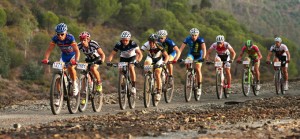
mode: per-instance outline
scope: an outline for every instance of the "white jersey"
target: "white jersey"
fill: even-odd
[[[224,47],[221,47],[221,48],[217,46],[217,42],[216,42],[212,44],[209,49],[212,49],[216,50],[216,54],[219,55],[230,55],[230,53],[229,49],[233,47],[227,42],[224,42]]]
[[[162,56],[162,54],[164,50],[162,46],[160,46],[160,43],[155,43],[155,47],[153,48],[150,47],[149,41],[148,41],[140,48],[144,51],[148,51],[148,56],[152,58],[161,58]]]
[[[284,44],[280,44],[280,46],[279,47],[275,45],[272,45],[270,49],[271,52],[275,52],[276,56],[287,56],[286,51],[287,53],[288,49],[286,45]]]

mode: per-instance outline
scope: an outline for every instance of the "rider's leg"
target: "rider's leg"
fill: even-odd
[[[132,87],[135,87],[136,77],[134,66],[134,64],[130,64],[129,66],[131,81],[132,79]]]
[[[201,71],[202,63],[196,63],[195,66],[196,75],[196,79],[198,84],[198,87],[199,89],[202,82],[202,75]]]
[[[101,84],[101,76],[98,70],[99,65],[94,64],[91,68],[91,71],[93,74],[93,76],[94,74],[97,80],[98,85],[100,82]]]
[[[170,75],[168,76],[173,76],[173,63],[172,65],[171,63],[167,65],[168,71],[169,69],[169,73]],[[176,55],[176,52],[175,51],[169,55],[169,60],[167,61],[173,61]],[[174,52],[175,52],[175,53],[174,54]]]
[[[161,78],[161,68],[156,68],[155,71],[155,76],[157,80],[156,81],[157,86],[157,90],[161,90],[161,83],[162,85]],[[160,93],[160,92],[159,91],[159,93]]]
[[[255,63],[254,66],[254,70],[256,78],[259,83],[260,80],[260,73],[259,69],[260,65],[260,61],[259,61]]]
[[[70,74],[70,76],[73,82],[76,81],[77,75],[75,68],[75,65],[72,65],[68,66],[68,71]]]

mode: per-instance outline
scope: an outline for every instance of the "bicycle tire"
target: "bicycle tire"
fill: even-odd
[[[174,76],[172,81],[169,85],[170,80],[169,82],[169,77],[168,73],[164,73],[168,71],[163,70],[162,73],[162,77],[164,76],[165,79],[162,78],[162,88],[163,88],[162,90],[164,94],[164,98],[166,103],[170,103],[172,101],[174,90]]]
[[[280,93],[281,84],[280,81],[280,75],[278,74],[280,74],[278,70],[276,70],[275,73],[275,81],[274,79],[275,83],[275,90],[277,95],[281,94]]]
[[[120,109],[123,110],[126,108],[127,98],[126,99],[127,90],[128,90],[125,76],[121,73],[119,75],[118,90],[118,97]],[[122,88],[122,84],[123,82],[123,86]]]
[[[80,102],[79,106],[78,108],[80,112],[84,112],[87,109],[89,97],[89,92],[88,88],[89,84],[88,79],[86,75],[80,75],[79,82],[80,80],[79,84],[80,88],[79,90],[80,90],[79,94],[80,92]],[[86,102],[83,105],[81,102],[84,101]]]
[[[252,86],[253,94],[256,96],[258,96],[260,92],[261,91],[257,90],[257,81],[256,77],[252,74],[253,78],[252,79]]]
[[[186,73],[185,85],[184,89],[184,93],[186,102],[189,102],[191,100],[193,88],[193,79],[191,79],[192,75],[192,72],[189,70],[187,70]]]
[[[127,95],[129,106],[130,110],[131,109],[135,108],[136,100],[135,102],[136,96],[136,95],[134,96],[131,91],[132,86],[127,79],[127,87],[128,85]],[[135,93],[137,94],[137,92]]]
[[[225,98],[229,98],[228,88],[226,88],[228,84],[227,81],[226,75],[224,73],[223,77],[224,75],[223,86],[223,93]],[[232,92],[231,91],[231,93],[232,93]]]
[[[252,80],[251,75],[253,74],[249,73],[249,69],[247,68],[246,70],[245,68],[243,73],[242,80],[242,89],[244,96],[247,96],[245,97],[249,96],[250,91],[251,87],[251,82]],[[250,77],[250,81],[249,79]]]
[[[192,78],[194,78],[193,85],[193,89],[195,101],[199,101],[201,97],[201,95],[197,95],[197,90],[195,89],[197,85],[195,79],[195,77]],[[200,89],[202,92],[202,85],[200,85]],[[203,92],[199,93],[202,94],[202,93]]]
[[[73,94],[73,84],[71,83],[68,84],[70,85],[66,87],[68,90],[67,104],[68,110],[70,114],[74,114],[77,113],[80,102],[80,96],[79,92],[75,97]]]
[[[61,76],[60,74],[54,74],[52,80],[50,92],[50,105],[52,113],[55,115],[59,114],[62,108],[63,100],[64,96],[64,92],[62,91],[65,89],[61,89],[63,88],[63,82],[62,84],[63,79],[62,81]],[[59,105],[57,106],[56,107],[55,102],[58,98],[59,102]],[[60,89],[61,91],[57,90],[57,83],[59,83]]]
[[[94,112],[100,112],[102,108],[104,101],[104,96],[103,91],[99,91],[101,92],[95,90],[97,82],[93,79],[93,88],[91,93],[90,91],[91,100],[92,104],[92,108]]]
[[[157,107],[159,102],[160,101],[155,99],[155,95],[158,93],[155,91],[157,87],[156,79],[154,78],[153,84],[153,88],[152,99],[152,103],[154,107]],[[154,92],[155,92],[155,93],[154,94]]]
[[[223,88],[222,79],[221,80],[221,75],[220,71],[217,71],[216,74],[216,94],[218,99],[221,99],[223,95],[223,90],[224,92]]]
[[[150,106],[151,99],[151,95],[153,90],[151,83],[151,79],[149,74],[147,74],[146,76],[145,74],[144,81],[144,88],[143,95],[144,107],[147,108]]]
[[[280,72],[280,84],[281,94],[284,95],[286,94],[286,90],[284,90],[284,83],[285,83],[282,72]]]

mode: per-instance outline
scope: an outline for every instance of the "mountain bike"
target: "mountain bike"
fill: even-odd
[[[259,90],[257,90],[257,80],[254,74],[255,73],[254,70],[254,64],[255,64],[253,60],[249,61],[243,61],[242,63],[244,66],[243,74],[242,79],[242,89],[244,96],[248,96],[251,91],[252,88],[252,90],[254,95],[257,96],[259,94]]]
[[[62,108],[63,101],[66,100],[69,113],[73,114],[77,112],[78,110],[79,105],[80,101],[80,95],[75,96],[74,97],[72,87],[73,89],[73,84],[69,74],[66,68],[71,63],[57,62],[48,62],[48,65],[52,65],[53,70],[54,68],[53,75],[50,91],[50,105],[52,113],[55,115],[59,114]]]
[[[95,64],[97,63],[93,62],[89,62],[87,63],[78,63],[77,65],[77,69],[80,70],[80,76],[79,80],[80,82],[79,84],[80,88],[80,92],[79,92],[81,97],[80,102],[84,102],[85,103],[80,103],[79,107],[79,111],[81,112],[85,111],[88,105],[88,100],[91,100],[93,112],[100,112],[103,104],[104,95],[103,92],[96,91],[96,87],[97,81],[96,79],[90,70],[90,67]]]
[[[174,91],[174,75],[173,78],[172,76],[173,80],[170,80],[169,73],[169,72],[166,66],[162,66],[161,78],[162,82],[162,91],[164,95],[165,101],[166,103],[170,103],[172,99]],[[170,62],[166,63],[168,64],[172,63]]]
[[[130,78],[129,65],[129,64],[133,64],[133,62],[120,62],[118,63],[112,63],[111,67],[112,66],[114,67],[118,67],[119,71],[118,91],[118,96],[120,109],[124,110],[126,107],[127,100],[130,108],[131,109],[133,109],[134,108],[136,103],[135,104],[136,95],[134,95],[131,91],[132,86],[132,82]]]
[[[281,93],[282,94],[286,94],[286,90],[284,90],[284,85],[285,81],[283,77],[284,74],[283,73],[281,69],[282,65],[285,64],[285,61],[280,62],[280,61],[278,62],[273,62],[275,72],[274,73],[275,88],[277,96],[278,95]]]
[[[229,97],[227,85],[226,72],[224,72],[224,66],[227,61],[211,62],[210,63],[209,61],[205,63],[210,64],[214,64],[216,72],[216,94],[218,99],[221,99],[224,93],[225,98],[228,98]]]
[[[160,101],[155,100],[155,95],[157,94],[156,87],[158,86],[156,82],[157,79],[156,78],[154,74],[155,69],[159,68],[161,66],[153,64],[152,64],[150,65],[144,65],[144,73],[145,71],[144,78],[144,90],[143,94],[144,98],[144,107],[147,108],[150,106],[151,99],[152,101],[153,106],[157,106],[159,102]]]
[[[198,101],[200,100],[201,95],[199,95],[197,93],[197,88],[198,90],[196,79],[196,73],[194,68],[193,67],[193,63],[200,62],[197,60],[188,60],[190,59],[182,60],[184,59],[180,60],[180,61],[184,62],[187,68],[185,75],[186,75],[185,82],[184,93],[186,102],[189,102],[191,100],[192,94],[193,92],[195,100]],[[202,91],[202,85],[200,85],[200,88],[201,90]],[[201,92],[201,94],[203,93]]]

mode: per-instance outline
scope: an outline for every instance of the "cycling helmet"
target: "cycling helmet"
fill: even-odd
[[[90,38],[90,34],[88,32],[84,31],[85,32],[80,33],[79,38],[81,42],[83,39]]]
[[[123,31],[120,36],[122,40],[123,39],[126,39],[131,38],[131,33],[128,31]]]
[[[196,28],[192,28],[190,31],[190,35],[199,35],[200,31]]]
[[[280,42],[281,44],[282,40],[280,37],[277,37],[273,40],[276,42]]]
[[[216,37],[216,41],[219,42],[224,42],[225,40],[224,36],[223,35],[219,35]]]
[[[157,33],[158,37],[163,37],[168,35],[168,34],[166,30],[159,30]]]
[[[251,48],[253,44],[252,40],[247,40],[245,44],[246,47]]]
[[[157,41],[158,38],[156,34],[152,34],[148,37],[148,41],[153,41],[151,42]]]
[[[59,23],[55,28],[56,33],[62,33],[67,31],[67,29],[68,29],[66,24],[64,23]]]

